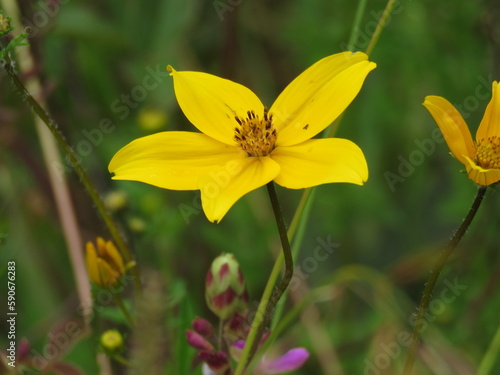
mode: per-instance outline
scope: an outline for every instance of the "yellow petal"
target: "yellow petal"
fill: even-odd
[[[467,173],[469,178],[479,185],[484,186],[488,186],[497,182],[500,181],[500,169],[485,169],[479,166],[473,162],[470,158],[466,157],[467,164],[466,165]]]
[[[476,141],[480,141],[486,138],[494,136],[500,137],[500,91],[498,88],[498,82],[492,82],[492,98],[489,103],[486,109],[482,120],[478,128],[476,135]]]
[[[200,185],[202,204],[205,213],[208,219],[212,222],[219,222],[238,199],[249,192],[258,188],[266,184],[274,179],[278,175],[280,168],[277,163],[272,160],[268,157],[246,157],[248,158],[231,161],[223,167],[217,170],[212,171],[200,181]]]
[[[120,254],[112,241],[107,241],[106,244],[106,252],[113,264],[113,266],[120,275],[124,274],[125,270],[125,268],[121,254]]]
[[[100,258],[98,258],[97,261],[98,270],[99,274],[99,282],[97,282],[98,285],[102,287],[108,287],[115,283],[117,279],[116,272],[112,269],[110,265]]]
[[[106,242],[102,237],[98,236],[96,241],[96,245],[97,253],[98,257],[102,257],[105,253],[106,255]]]
[[[441,131],[451,152],[459,161],[465,165],[467,165],[466,156],[473,158],[474,152],[474,146],[470,132],[463,118],[453,105],[444,98],[437,96],[427,96],[423,104],[428,110],[434,119]]]
[[[368,169],[364,154],[358,146],[349,140],[337,138],[330,138],[326,139],[315,139],[304,142],[298,145],[275,148],[270,157],[277,162],[281,168],[280,174],[275,178],[275,182],[284,187],[294,189],[300,189],[327,183],[343,182],[361,185],[368,179]]]
[[[134,140],[116,153],[108,167],[109,171],[115,174],[114,179],[139,181],[163,188],[175,190],[199,190],[199,178],[214,168],[224,164],[230,160],[247,157],[245,153],[240,149],[217,141],[201,133],[185,132],[162,132]]]
[[[98,260],[97,255],[96,249],[93,243],[89,241],[86,245],[86,249],[85,258],[87,269],[90,280],[99,285],[100,280],[100,276],[99,274],[97,260]]]
[[[238,124],[234,116],[247,117],[247,111],[253,110],[261,116],[264,107],[261,101],[251,90],[237,83],[207,73],[184,71],[178,72],[169,66],[168,68],[174,80],[174,90],[178,103],[188,120],[202,132],[219,141],[234,146],[234,130]]]
[[[352,101],[358,93],[368,73],[375,68],[376,64],[367,60],[367,55],[363,53],[345,52],[329,56],[315,63],[291,82],[279,96],[269,111],[273,116],[273,121],[278,133],[277,144],[286,146],[296,144],[311,138],[320,132],[333,122],[345,109]]]

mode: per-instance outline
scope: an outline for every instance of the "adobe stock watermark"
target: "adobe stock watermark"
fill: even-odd
[[[318,270],[319,264],[326,261],[334,252],[334,251],[340,247],[339,243],[333,241],[330,235],[327,235],[326,240],[320,237],[316,239],[318,245],[314,247],[311,255],[306,257],[300,261],[300,264],[294,267],[294,273],[289,285],[289,290],[294,290],[298,288],[300,283],[308,279],[312,274]]]
[[[320,263],[325,261],[340,247],[339,243],[333,241],[329,234],[325,239],[321,237],[317,237],[316,240],[317,245],[314,248],[311,255],[301,260],[300,264],[294,266],[294,270],[293,275],[287,290],[291,291],[296,290],[303,281],[308,279],[313,273],[317,271]],[[262,314],[257,310],[262,301],[254,300],[248,304],[249,312],[247,316],[241,318],[242,320],[239,325],[238,330],[241,335],[248,333],[248,331],[257,314]],[[233,336],[229,335],[229,339],[234,338]]]
[[[140,103],[146,100],[149,92],[157,88],[169,75],[165,68],[158,65],[154,69],[149,66],[145,67],[146,73],[142,80],[141,84],[135,86],[126,94],[122,94],[110,104],[111,112],[116,113],[119,120],[123,120],[129,116],[132,110],[138,107]],[[81,131],[82,139],[73,147],[74,155],[78,163],[81,163],[84,158],[88,156],[102,143],[106,136],[112,133],[116,128],[116,124],[109,118],[105,117],[100,120],[98,126],[93,129]],[[66,154],[64,162],[53,162],[51,166],[55,171],[61,181],[63,177],[63,174],[71,172],[74,168],[74,164]]]
[[[39,29],[47,26],[51,19],[57,16],[60,10],[61,6],[66,4],[70,2],[70,0],[53,0],[51,1],[41,1],[37,2],[39,9],[35,12],[33,14],[30,20],[25,17],[22,18],[22,23],[25,27],[25,32],[28,33],[28,37],[32,37],[38,34]]]
[[[43,373],[49,368],[53,361],[58,359],[77,339],[85,330],[84,326],[78,321],[74,320],[67,320],[62,327],[55,332],[50,332],[48,335],[49,340],[40,351],[33,349],[30,351],[31,363],[31,368],[22,374],[33,375]],[[108,306],[114,303],[115,300],[113,295],[122,292],[124,288],[134,280],[134,277],[126,274],[121,278],[119,283],[109,288],[100,288],[93,296],[93,301],[92,306],[83,305],[79,305],[76,310],[76,314],[82,318],[88,326],[98,313]]]
[[[405,182],[415,171],[417,167],[423,164],[427,157],[431,156],[435,152],[437,144],[444,143],[444,139],[439,128],[436,126],[432,132],[430,137],[423,139],[416,139],[414,142],[416,146],[406,157],[399,155],[398,158],[399,163],[396,172],[385,171],[383,175],[391,192],[395,192],[397,184]],[[474,94],[468,96],[459,104],[453,103],[454,107],[459,111],[464,119],[467,119],[471,114],[479,109],[482,104],[491,98],[491,88],[492,74],[490,74],[486,80],[482,75],[477,77],[478,83],[474,90]]]
[[[424,332],[428,327],[429,323],[434,321],[436,317],[443,313],[447,306],[456,300],[469,286],[460,284],[456,277],[451,283],[448,279],[443,282],[445,286],[439,295],[430,302],[426,313],[421,319],[417,320],[416,314],[412,314],[408,320],[409,325],[420,333]],[[396,360],[409,346],[411,342],[411,331],[401,331],[396,336],[394,340],[388,343],[384,342],[379,343],[380,350],[376,356],[371,359],[365,358],[363,375],[381,375],[391,365],[392,361]]]
[[[224,14],[227,12],[233,12],[237,6],[238,6],[245,0],[214,0],[212,4],[213,4],[215,10],[220,20],[220,21],[224,21]]]
[[[31,369],[24,369],[23,374],[26,375],[33,375],[43,373],[50,368],[51,361],[56,360],[75,342],[78,337],[84,333],[84,328],[75,321],[69,320],[55,332],[51,332],[48,334],[49,342],[45,344],[41,351],[34,349],[30,351],[31,358],[30,363]]]
[[[492,88],[493,75],[491,72],[486,79],[482,76],[477,76],[478,83],[474,90],[474,94],[467,96],[460,104],[452,103],[455,107],[462,115],[464,119],[467,119],[470,115],[472,113],[479,109],[480,105],[491,98]]]
[[[416,149],[412,150],[406,158],[402,155],[398,155],[399,162],[396,173],[388,171],[384,171],[384,177],[391,192],[395,192],[396,188],[395,189],[396,184],[405,182],[415,171],[418,166],[422,165],[427,157],[433,154],[436,148],[436,144],[440,144],[445,141],[439,128],[436,127],[429,138],[421,139],[415,139],[414,143],[417,147]]]

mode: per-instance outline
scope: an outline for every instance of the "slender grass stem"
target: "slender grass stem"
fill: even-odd
[[[287,288],[293,276],[293,260],[287,232],[275,188],[274,183],[270,182],[267,187],[279,233],[280,238],[283,251],[276,260],[272,271],[267,283],[255,316],[251,325],[251,329],[247,338],[245,346],[235,371],[235,375],[240,375],[244,373],[246,364],[249,364],[257,349],[266,326],[271,319],[274,309],[276,305]],[[285,263],[285,271],[283,277],[276,288],[275,285],[280,273],[284,261]]]
[[[363,17],[366,8],[367,0],[359,0],[357,9],[355,15],[354,21],[347,47],[349,51],[354,51],[356,47],[355,45],[355,41],[357,40],[359,34],[361,21]]]
[[[477,375],[489,375],[494,364],[500,357],[500,325],[499,325],[493,338],[489,345],[489,346],[480,363],[477,373]]]
[[[22,97],[41,120],[45,123],[73,167],[85,189],[86,189],[96,208],[104,221],[112,237],[120,252],[128,264],[134,264],[132,255],[121,233],[104,204],[102,200],[73,150],[60,130],[58,125],[33,97],[21,81],[14,70],[12,61],[7,53],[5,52],[3,68],[15,87]],[[131,271],[134,277],[134,282],[137,292],[140,293],[141,287],[139,273],[136,265]],[[0,53],[4,48],[0,47]]]
[[[403,375],[411,375],[413,368],[420,340],[421,328],[420,324],[424,318],[431,299],[432,293],[440,274],[450,255],[463,237],[475,216],[480,206],[485,194],[487,187],[482,185],[478,191],[475,199],[466,217],[451,239],[447,246],[443,250],[430,271],[430,275],[425,287],[420,303],[417,309],[416,317],[410,344],[405,363]]]
[[[376,28],[365,51],[367,55],[371,55],[375,46],[376,45],[381,34],[386,25],[390,15],[391,14],[396,3],[396,0],[389,0],[384,10],[380,19],[379,20]]]

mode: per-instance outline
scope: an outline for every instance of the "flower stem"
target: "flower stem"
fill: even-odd
[[[295,233],[299,226],[305,226],[309,218],[310,210],[305,209],[313,200],[313,194],[315,187],[304,189],[299,205],[296,210],[291,223],[288,233],[290,239],[294,238]],[[261,324],[262,317],[259,317],[265,309],[267,298],[271,293],[273,286],[284,261],[285,247],[283,244],[283,253],[280,253],[277,258],[257,312],[256,317],[252,323],[252,329],[246,342],[249,343],[250,339],[255,340],[252,336],[257,334],[253,326]],[[371,37],[369,44],[366,50],[366,54],[370,55],[378,41],[379,37],[387,22],[389,16],[396,3],[394,0],[389,0],[375,31]],[[360,0],[356,13],[352,32],[348,44],[350,48],[354,48],[353,44],[356,39],[363,13],[366,6],[366,1]],[[330,128],[325,129],[323,133],[323,137],[333,137],[343,120],[344,112]],[[234,375],[241,375],[246,362],[241,360]],[[297,255],[302,238],[301,237],[293,243],[297,250],[293,255]],[[274,322],[278,321],[283,309],[278,307]],[[290,255],[290,268],[293,267],[293,259]],[[249,354],[244,350],[242,359]],[[281,298],[281,293],[277,299]],[[248,349],[246,344],[245,349]]]
[[[309,215],[309,211],[304,212],[304,207],[308,202],[311,197],[311,192],[316,188],[314,187],[304,189],[298,208],[297,208],[293,217],[289,232],[290,238],[293,238],[294,234],[292,231],[301,221],[307,222]],[[394,0],[389,0],[374,32],[371,37],[367,48],[365,54],[370,55],[378,41],[381,33],[387,23],[387,20],[395,5],[396,4]],[[359,23],[361,22],[362,14],[366,6],[363,2],[365,0],[360,0],[355,17],[353,28],[348,45],[352,47],[352,45],[357,33],[356,28],[359,29]],[[340,125],[343,119],[345,112],[336,119],[332,126],[325,129],[323,133],[323,137],[329,138],[334,136]],[[304,219],[302,217],[304,213]]]
[[[296,215],[292,221],[287,232],[289,241],[292,242],[291,249],[293,259],[297,259],[302,243],[306,227],[307,227],[307,218],[309,217],[309,213],[312,207],[312,203],[314,199],[315,189],[309,189],[305,195],[303,195],[297,209],[297,212],[302,212],[302,215]],[[289,290],[288,289],[277,305],[273,317],[271,328],[274,332],[275,327],[280,323]]]
[[[123,313],[127,321],[132,328],[134,325],[134,321],[128,310],[125,306],[122,299],[121,298],[118,294],[112,292],[112,294],[116,303],[120,309]]]
[[[118,362],[128,367],[131,367],[131,363],[122,356],[120,355],[115,355],[111,357]]]
[[[301,221],[307,222],[309,215],[309,211],[304,211],[304,207],[309,201],[311,194],[315,187],[314,187],[304,189],[298,208],[297,208],[293,217],[289,232],[289,238],[293,238],[296,227]],[[389,15],[396,4],[394,0],[389,0],[379,21],[376,29],[370,39],[369,45],[365,51],[367,55],[370,55],[378,41],[379,38],[382,31],[386,25]],[[356,28],[359,28],[359,24],[366,4],[363,4],[363,0],[360,0],[355,17],[353,29],[351,32],[349,43],[350,47],[355,39]],[[340,125],[343,119],[345,112],[336,119],[332,126],[325,129],[323,133],[323,137],[329,138],[334,136]]]
[[[273,308],[287,288],[293,275],[293,260],[287,232],[283,218],[273,181],[267,184],[268,191],[273,209],[278,228],[280,238],[282,246],[285,263],[285,272],[283,278],[278,286],[276,294],[274,293],[275,300],[271,301],[275,303],[270,307]]]
[[[103,219],[110,233],[120,252],[128,264],[133,264],[133,257],[121,233],[104,204],[87,174],[78,159],[75,153],[60,130],[58,125],[33,97],[18,77],[14,70],[13,64],[7,52],[4,56],[3,68],[22,97],[36,114],[45,124],[49,129],[71,164],[88,193],[99,213]],[[132,270],[136,290],[140,293],[141,287],[139,273],[137,267],[133,267]],[[0,45],[0,52],[3,52],[3,47]]]
[[[235,371],[235,375],[240,375],[244,373],[244,368],[251,360],[257,349],[265,328],[272,316],[273,311],[281,297],[286,290],[293,276],[293,260],[287,233],[273,181],[269,182],[267,187],[278,229],[283,251],[276,260],[272,270],[256,313],[251,325],[251,329],[247,338],[245,346]],[[285,269],[284,276],[276,288],[275,285],[280,273],[284,260],[285,264]]]
[[[464,235],[475,216],[479,208],[485,194],[487,187],[482,185],[478,191],[475,199],[466,217],[438,258],[432,268],[421,299],[420,303],[418,307],[410,345],[404,368],[403,375],[411,375],[416,356],[416,352],[419,346],[421,329],[420,324],[423,320],[429,304],[431,300],[432,293],[441,272],[449,257]]]

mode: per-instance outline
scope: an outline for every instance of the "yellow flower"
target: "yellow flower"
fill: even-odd
[[[463,118],[450,102],[440,96],[427,96],[423,104],[427,108],[439,127],[453,156],[465,165],[469,179],[482,186],[487,186],[500,181],[500,94],[498,82],[492,82],[492,98],[487,107],[476,134],[476,142],[472,140],[471,134]]]
[[[101,237],[97,237],[97,249],[91,241],[87,242],[86,247],[86,263],[89,276],[94,283],[103,288],[109,287],[115,285],[125,272],[125,266],[122,258],[112,241],[104,241]]]
[[[268,110],[253,92],[240,84],[205,73],[174,70],[171,66],[167,68],[173,78],[176,98],[185,116],[203,133],[173,131],[158,133],[135,140],[118,151],[109,164],[109,171],[115,174],[114,179],[140,181],[166,189],[179,190],[201,190],[202,205],[207,218],[214,223],[220,221],[234,203],[245,194],[274,180],[278,184],[287,188],[300,189],[327,183],[344,182],[362,185],[369,176],[365,158],[360,148],[349,140],[336,138],[324,139],[311,139],[323,130],[339,116],[357,95],[368,73],[375,68],[376,64],[367,60],[367,54],[345,52],[329,56],[315,63],[288,85]]]

